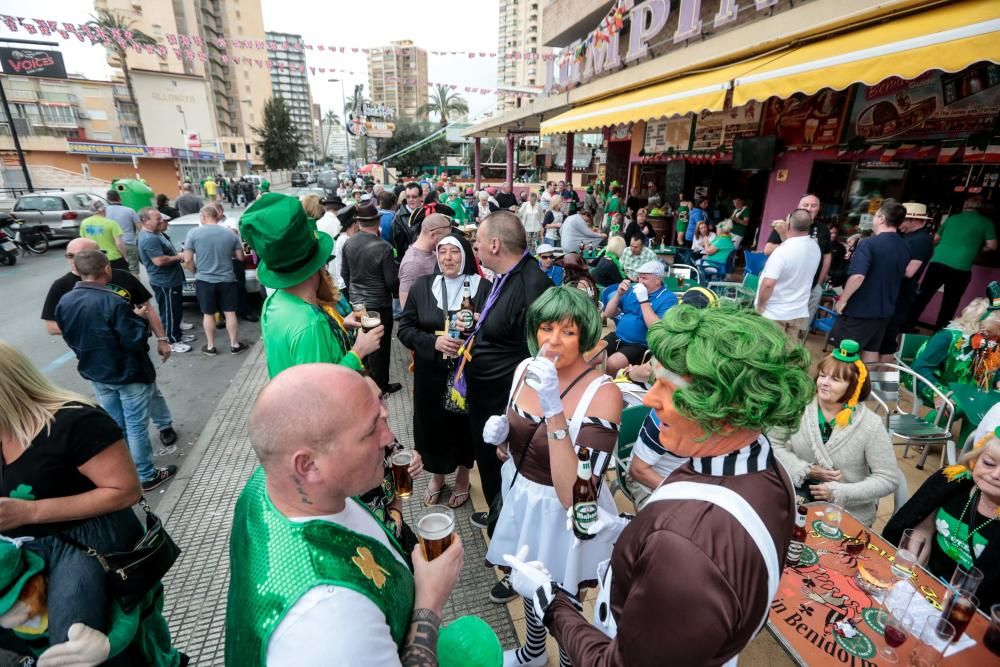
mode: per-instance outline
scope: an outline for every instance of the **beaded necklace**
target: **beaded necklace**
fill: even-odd
[[[967,512],[972,505],[974,500],[978,503],[979,496],[981,492],[977,489],[973,494],[971,494],[961,514],[958,519],[958,523],[961,524]],[[981,523],[978,527],[972,528],[972,515],[970,515],[969,522],[970,531],[969,536],[970,542],[974,535],[991,523],[996,521],[997,517],[995,516]]]

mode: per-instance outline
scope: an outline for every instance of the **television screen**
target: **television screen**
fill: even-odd
[[[741,170],[770,170],[773,165],[776,147],[776,139],[773,135],[765,137],[738,138],[733,141],[733,168]]]

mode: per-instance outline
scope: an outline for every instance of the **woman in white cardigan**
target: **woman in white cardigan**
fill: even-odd
[[[862,403],[870,394],[871,388],[866,369],[858,355],[858,343],[845,339],[834,353],[819,363],[816,398],[805,408],[798,431],[789,436],[785,433],[769,433],[775,455],[786,468],[798,493],[807,501],[831,501],[842,506],[869,527],[875,521],[878,499],[894,493],[901,475],[890,438],[881,419]]]

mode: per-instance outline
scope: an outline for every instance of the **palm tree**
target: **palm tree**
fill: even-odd
[[[124,17],[120,14],[103,9],[98,9],[96,15],[92,15],[89,25],[95,28],[100,28],[110,35],[114,31],[120,31],[123,35],[127,30],[131,32],[133,42],[142,46],[158,44],[154,38],[141,31],[134,28],[135,21]],[[127,60],[126,44],[112,39],[105,43],[106,47],[114,52],[119,62],[129,96],[129,101],[134,109],[138,109],[135,96],[131,73]],[[140,118],[137,113],[137,131],[139,143],[145,144],[144,132]]]
[[[352,113],[355,106],[355,96],[351,95],[346,98],[344,113],[347,114]],[[370,99],[361,94],[358,102],[361,106],[372,103]]]
[[[429,113],[438,113],[440,118],[439,122],[441,127],[447,127],[449,116],[467,114],[469,110],[467,102],[458,94],[450,92],[448,86],[437,85],[428,102],[417,110],[418,115],[425,116]]]

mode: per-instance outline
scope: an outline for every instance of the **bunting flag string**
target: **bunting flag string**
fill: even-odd
[[[122,48],[135,50],[139,49],[165,57],[171,48],[184,50],[205,49],[208,42],[201,37],[182,34],[164,34],[167,45],[148,45],[154,51],[148,51],[145,46],[137,43],[132,32],[128,30],[106,30],[97,25],[63,22],[47,19],[18,17],[0,13],[0,24],[13,33],[24,32],[30,35],[53,37],[58,36],[65,40],[75,40],[108,46],[116,45]],[[221,37],[209,41],[220,50],[245,50],[303,52],[309,51],[326,53],[367,55],[375,53],[402,55],[408,50],[404,47],[380,47],[368,48],[351,46],[303,43],[275,42],[264,39],[244,39]],[[555,61],[561,56],[556,53],[540,53],[529,51],[504,51],[498,56],[504,60]],[[498,58],[497,51],[443,50],[433,49],[426,52],[434,56],[458,56],[470,59],[481,58]]]

